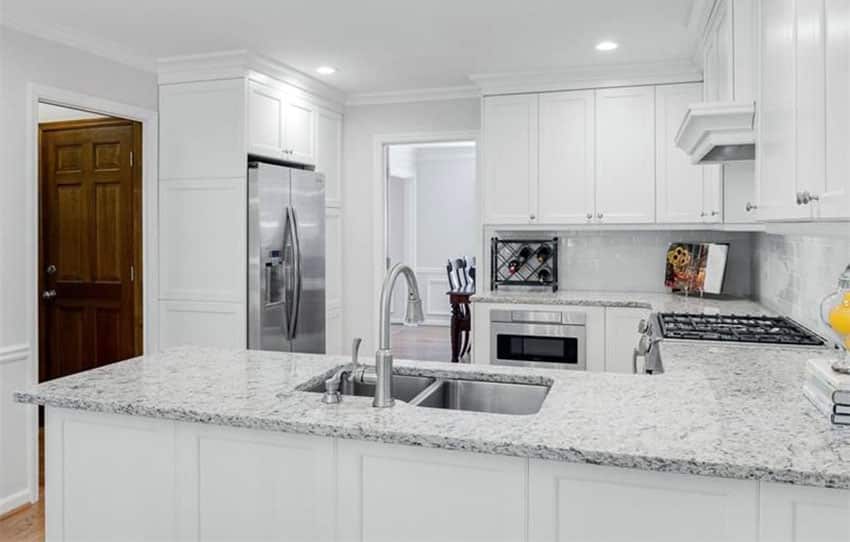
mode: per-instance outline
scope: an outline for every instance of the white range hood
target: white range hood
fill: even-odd
[[[751,102],[711,102],[691,105],[675,138],[676,145],[686,153],[694,164],[710,164],[734,161],[751,160],[755,159],[755,104]]]

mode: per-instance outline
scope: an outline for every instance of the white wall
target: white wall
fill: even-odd
[[[103,98],[111,101],[153,110],[157,109],[157,87],[155,75],[128,67],[100,57],[3,27],[0,37],[0,82],[2,93],[0,104],[0,129],[2,136],[0,167],[0,392],[0,514],[8,507],[19,505],[22,492],[28,494],[33,477],[27,461],[33,456],[27,452],[27,424],[21,422],[32,408],[12,403],[8,390],[24,388],[34,376],[29,371],[33,353],[32,324],[36,308],[33,293],[26,288],[34,272],[27,264],[35,247],[26,228],[34,220],[29,211],[33,203],[28,200],[26,149],[27,125],[31,109],[28,86],[32,83]],[[11,359],[21,356],[13,353],[22,351],[26,359],[15,361]]]
[[[103,115],[65,107],[58,106],[46,103],[40,103],[38,109],[39,123],[58,122],[104,118],[109,118]]]
[[[381,219],[381,209],[374,209],[374,194],[375,178],[379,173],[374,170],[376,135],[478,130],[480,126],[480,102],[476,99],[457,100],[349,107],[345,112],[344,141],[345,154],[344,159],[345,236],[344,249],[345,268],[344,287],[345,319],[345,341],[357,336],[364,337],[363,352],[373,351],[375,347],[375,310],[378,285],[374,284],[373,255],[373,222]]]

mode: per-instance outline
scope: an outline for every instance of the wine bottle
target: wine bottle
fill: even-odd
[[[546,262],[550,258],[551,254],[551,249],[546,245],[541,245],[536,254],[536,257],[539,263],[542,264]]]
[[[538,271],[537,275],[539,282],[543,284],[549,283],[551,280],[551,272],[548,268],[543,268]]]
[[[523,246],[518,253],[516,258],[511,260],[508,265],[508,270],[511,275],[515,274],[528,260],[532,253],[530,248],[527,246]]]

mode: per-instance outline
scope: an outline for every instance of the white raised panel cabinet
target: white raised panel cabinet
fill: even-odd
[[[767,483],[761,483],[760,494],[760,542],[847,542],[850,538],[850,491]]]
[[[850,99],[850,23],[850,0],[825,0],[825,44],[826,68],[825,72],[826,118],[826,167],[823,186],[815,188],[820,197],[816,210],[818,217],[826,219],[843,219],[850,218]]]
[[[651,311],[647,309],[618,307],[606,307],[605,312],[605,372],[611,372],[629,374],[634,374],[634,367],[633,352],[639,341],[638,325],[641,320],[649,317]]]
[[[698,83],[661,86],[656,88],[656,171],[657,221],[661,223],[695,223],[703,220],[704,167],[691,164],[688,155],[674,144],[674,139],[690,104],[699,103],[702,99],[702,85]]]
[[[536,219],[538,162],[538,95],[510,95],[484,98],[483,138],[485,151],[484,158],[484,206],[485,222],[491,224],[525,224],[534,223]]]
[[[46,411],[45,450],[45,477],[49,485],[46,495],[46,540],[55,541],[115,540],[119,535],[132,536],[134,540],[176,540],[175,454],[173,426],[160,420],[104,414],[94,414],[51,408]]]
[[[249,154],[278,159],[282,159],[284,153],[285,137],[283,121],[286,107],[285,98],[281,91],[252,82],[248,83],[248,150]]]
[[[597,90],[596,95],[596,218],[603,223],[653,223],[655,219],[655,90],[653,86]]]
[[[707,223],[719,223],[723,221],[722,210],[723,210],[722,189],[722,181],[724,173],[723,166],[716,165],[714,166],[701,166],[704,170],[704,176],[702,186],[702,210],[701,214],[702,222]]]
[[[316,164],[316,107],[303,99],[288,96],[286,100],[284,119],[285,148],[284,149],[285,159],[306,164]]]
[[[758,169],[759,217],[764,220],[787,220],[811,218],[810,206],[797,205],[797,163],[796,126],[798,118],[795,112],[797,99],[796,0],[761,0],[761,49],[760,92],[758,123]]]
[[[430,541],[513,542],[524,540],[526,525],[526,486],[527,460],[519,458],[344,440],[338,440],[337,480],[338,540],[348,542],[396,542],[406,540]]]
[[[316,114],[316,171],[325,175],[326,195],[326,205],[330,207],[338,207],[341,203],[341,175],[342,133],[342,116],[337,113],[323,109],[319,109]]]
[[[757,222],[758,214],[758,208],[755,190],[755,164],[752,160],[744,162],[731,162],[723,165],[723,200],[724,204],[723,211],[723,222],[729,224],[744,224]]]
[[[668,542],[756,542],[758,534],[758,482],[743,481],[577,464],[530,460],[529,477],[529,541],[534,542],[633,542],[637,541]]]
[[[539,98],[539,185],[538,192],[539,206],[538,221],[547,224],[566,224],[587,223],[593,219],[595,211],[594,128],[595,95],[592,90],[543,94]]]
[[[316,164],[317,146],[316,129],[318,108],[305,99],[279,89],[260,84],[254,81],[248,81],[248,152],[259,156],[307,164]]]
[[[334,464],[334,444],[333,439],[196,424],[178,424],[176,434],[177,466],[177,492],[180,498],[179,530],[181,540],[196,540],[200,542],[219,540],[294,540],[308,542],[331,542],[334,536],[333,505],[335,495]]]

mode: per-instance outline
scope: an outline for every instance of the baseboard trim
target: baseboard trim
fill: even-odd
[[[1,520],[18,512],[35,503],[32,499],[30,490],[27,488],[4,498],[0,499],[0,520]]]

